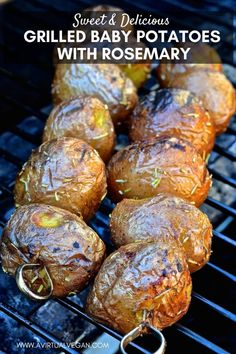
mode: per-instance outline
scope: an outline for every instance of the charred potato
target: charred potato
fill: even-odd
[[[224,74],[216,71],[208,70],[194,70],[194,71],[176,76],[170,83],[170,87],[182,88],[190,91],[196,95],[197,97],[201,99],[205,107],[209,112],[214,121],[216,133],[219,134],[225,131],[233,114],[235,113],[236,108],[235,91],[231,83],[227,79]]]
[[[119,66],[124,73],[129,77],[137,88],[141,87],[146,81],[151,71],[151,64],[149,63],[132,63],[128,64],[123,64],[119,65]]]
[[[163,87],[169,86],[169,85],[173,79],[180,74],[200,69],[208,69],[220,72],[222,72],[222,65],[220,57],[216,50],[212,47],[206,44],[202,43],[197,44],[187,43],[181,43],[181,47],[190,47],[191,51],[189,56],[188,63],[162,63],[158,66],[157,71],[157,76],[160,82]]]
[[[25,263],[39,264],[46,267],[53,284],[53,296],[59,297],[66,296],[72,292],[77,292],[82,290],[88,282],[97,272],[105,256],[105,245],[95,232],[89,227],[85,223],[82,219],[67,211],[56,207],[40,204],[33,204],[23,206],[17,209],[5,227],[1,243],[1,260],[4,271],[14,276],[16,271],[19,266]],[[32,270],[25,271],[24,277],[27,285],[34,293],[44,293],[39,273],[37,274]]]
[[[214,123],[210,116],[196,96],[195,96],[188,91],[179,89],[161,89],[163,90],[153,91],[142,99],[136,107],[131,116],[130,130],[129,134],[132,141],[148,140],[159,136],[168,135],[182,138],[190,142],[198,151],[203,157],[207,156],[211,151],[213,149],[215,137],[215,132]]]
[[[52,88],[52,92],[54,103],[56,104],[76,96],[93,96],[99,99],[108,106],[113,122],[116,125],[126,120],[134,108],[138,100],[135,87],[131,80],[123,73],[117,65],[113,64],[58,64],[56,67]]]
[[[205,164],[203,160],[196,150],[190,143],[175,137],[161,137],[154,140],[146,141],[135,143],[114,154],[108,165],[108,190],[111,196],[114,201],[119,201],[125,198],[141,199],[145,198],[152,197],[162,192],[170,193],[175,196],[181,197],[186,200],[197,206],[201,205],[207,196],[211,184],[211,180]]]
[[[191,279],[185,258],[182,251],[176,242],[169,240],[169,242],[148,243],[144,242],[131,243],[120,248],[106,259],[99,271],[87,300],[87,312],[98,321],[103,323],[122,333],[127,333],[142,322],[144,310],[147,311],[148,322],[155,327],[161,329],[171,325],[180,319],[186,312],[189,306],[191,294]]]
[[[102,103],[101,101],[93,97],[78,97],[64,102],[54,108],[49,116],[44,129],[43,141],[46,141],[62,137],[67,137],[80,138],[97,150],[100,156],[104,161],[108,161],[111,156],[115,141],[115,137],[114,128],[107,106]]]
[[[82,140],[71,138],[62,138],[43,143],[37,150],[33,152],[30,158],[23,167],[17,178],[14,191],[16,204],[20,205],[34,203],[42,203],[57,206],[82,216],[86,220],[93,216],[106,192],[106,183],[105,166],[98,154],[94,149]]]
[[[119,247],[126,244],[138,241],[142,241],[157,240],[161,239],[165,240],[174,237],[182,244],[190,272],[194,272],[200,269],[208,262],[211,252],[212,226],[206,214],[194,206],[181,199],[167,194],[161,193],[153,198],[140,200],[126,199],[117,204],[111,215],[110,224],[112,240],[116,247]]]

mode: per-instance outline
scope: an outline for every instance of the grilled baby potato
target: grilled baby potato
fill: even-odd
[[[113,122],[116,125],[126,120],[134,108],[138,100],[135,87],[131,80],[125,75],[117,65],[113,64],[58,64],[56,67],[52,88],[52,92],[54,103],[56,104],[76,96],[93,96],[99,99],[108,106]]]
[[[111,196],[114,201],[119,201],[125,198],[141,199],[152,197],[162,192],[170,193],[175,196],[181,197],[186,200],[197,206],[201,205],[207,196],[211,184],[211,180],[205,164],[203,160],[196,150],[190,143],[178,138],[172,137],[161,137],[152,140],[135,143],[121,150],[114,155],[109,162],[108,167],[108,190]]]
[[[54,108],[49,116],[44,129],[43,141],[55,139],[61,137],[69,137],[80,138],[97,150],[100,156],[104,161],[108,161],[111,156],[115,141],[115,137],[114,128],[107,106],[102,103],[101,101],[94,97],[77,97],[63,102]]]
[[[165,87],[169,86],[169,85],[174,78],[180,74],[200,69],[208,69],[220,72],[222,72],[222,65],[220,57],[216,50],[212,47],[208,45],[203,43],[195,44],[186,42],[188,43],[181,43],[181,47],[190,47],[191,51],[189,55],[188,63],[162,63],[158,66],[157,71],[157,76],[162,86]]]
[[[146,309],[148,322],[156,328],[161,329],[171,325],[180,319],[186,312],[189,306],[191,295],[191,279],[184,254],[174,239],[168,242],[141,242],[133,243],[123,246],[109,256],[102,265],[87,300],[87,312],[98,321],[104,323],[118,331],[124,333],[128,332],[137,326],[142,322],[144,312]]]
[[[161,89],[163,90],[153,91],[142,99],[136,107],[131,116],[130,132],[129,133],[132,141],[148,140],[157,136],[168,135],[182,138],[192,143],[192,144],[203,157],[207,156],[211,151],[214,145],[215,135],[215,131],[214,124],[210,116],[196,96],[195,96],[188,91],[179,89]]]
[[[82,219],[67,211],[59,208],[42,204],[32,204],[19,207],[14,213],[4,229],[1,244],[1,259],[3,270],[14,276],[17,269],[20,265],[30,263],[45,266],[52,280],[53,286],[53,291],[52,295],[58,297],[66,296],[72,292],[77,292],[82,290],[88,282],[97,272],[105,256],[105,245],[95,232],[89,227],[85,223]],[[32,270],[24,271],[24,279],[27,285],[34,293],[43,295],[46,289],[42,288],[42,281],[39,274]]]
[[[194,272],[200,269],[208,262],[211,251],[212,227],[207,215],[194,206],[181,199],[168,194],[161,193],[152,198],[139,200],[129,199],[124,199],[117,204],[111,215],[110,224],[112,240],[116,247],[137,241],[164,240],[174,237],[179,240],[183,248],[190,272]]]
[[[82,140],[71,138],[62,138],[43,143],[31,156],[24,166],[17,178],[14,191],[16,204],[20,205],[34,203],[42,203],[57,206],[82,216],[86,220],[93,216],[97,209],[106,192],[106,183],[105,166],[98,154],[94,149]]]
[[[194,70],[194,71],[176,76],[171,82],[169,86],[188,90],[195,94],[197,97],[201,99],[205,107],[213,119],[215,125],[216,133],[219,134],[225,131],[233,114],[235,113],[236,107],[235,91],[232,85],[225,75],[219,72],[210,70]]]
[[[119,66],[124,73],[129,77],[137,88],[141,87],[146,81],[151,71],[151,64],[149,63],[132,63],[128,64],[123,64],[119,65]]]

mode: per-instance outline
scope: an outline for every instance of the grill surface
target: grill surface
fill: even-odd
[[[210,262],[199,272],[193,275],[193,299],[188,313],[179,323],[164,331],[168,344],[167,353],[195,354],[216,353],[233,353],[236,347],[234,332],[236,316],[234,312],[235,289],[234,248],[236,244],[235,236],[236,196],[236,119],[234,118],[227,132],[218,138],[209,162],[209,169],[213,175],[213,187],[203,209],[209,215],[214,227],[213,252]],[[90,350],[68,348],[58,349],[39,349],[39,343],[52,342],[56,344],[78,340],[81,343],[105,341],[111,345],[109,350],[102,349],[101,353],[116,353],[121,335],[104,326],[96,323],[82,310],[87,291],[67,299],[56,299],[41,303],[36,303],[28,299],[18,291],[14,280],[0,271],[0,303],[1,351],[9,353],[42,353],[67,352],[100,353],[98,349]],[[40,143],[44,123],[50,110],[50,84],[52,76],[52,65],[41,58],[34,65],[20,66],[0,62],[0,102],[1,112],[0,133],[0,227],[3,228],[14,209],[12,190],[17,171],[30,154],[32,149]],[[32,10],[40,9],[49,11],[64,10],[77,11],[92,4],[91,0],[84,0],[78,4],[75,0],[63,1],[32,0],[30,1],[17,1],[11,5],[12,22],[2,23],[16,40],[21,34],[21,24],[27,21],[27,13],[19,15],[19,9]],[[224,21],[227,11],[231,12],[233,2],[221,0],[220,5],[213,1],[181,1],[181,6],[187,11],[195,6],[207,6],[208,10],[221,10],[222,16],[215,19],[213,26],[217,25],[232,34],[234,29]],[[108,219],[113,206],[106,198],[99,211],[90,224],[109,246]],[[168,0],[157,5],[148,0],[139,4],[139,8],[130,0],[119,2],[121,7],[135,11],[145,10],[164,15],[168,4],[177,9],[179,5],[178,0]],[[153,350],[144,339],[133,345],[130,352],[139,352],[148,353]],[[15,346],[18,341],[34,342],[38,347],[34,349],[20,349]],[[0,37],[0,49],[8,52],[12,56],[16,55],[13,45],[6,45]],[[219,51],[223,59],[226,51],[233,50],[232,44],[224,42]],[[144,94],[157,85],[153,75],[143,90]],[[232,81],[236,79],[235,69],[231,66],[225,65]],[[203,10],[201,14],[203,22],[212,21]],[[188,24],[187,18],[179,18],[175,20]],[[120,135],[118,143],[123,144],[126,139]],[[227,64],[234,64],[230,60]]]

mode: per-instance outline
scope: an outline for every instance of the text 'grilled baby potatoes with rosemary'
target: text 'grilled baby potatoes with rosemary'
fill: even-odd
[[[204,106],[208,111],[213,120],[215,125],[216,133],[219,134],[226,130],[230,120],[234,113],[236,109],[236,105],[235,90],[231,83],[225,76],[225,75],[219,72],[210,70],[194,70],[194,71],[185,73],[177,76],[173,79],[169,85],[170,87],[179,88],[185,89],[190,91],[196,95],[202,101]]]
[[[160,137],[152,140],[135,143],[121,150],[114,155],[109,162],[108,167],[108,191],[111,197],[115,201],[119,201],[125,198],[141,199],[152,197],[162,192],[169,193],[187,200],[196,206],[200,206],[206,198],[211,184],[211,179],[203,159],[193,146],[188,141],[173,137]]]
[[[49,116],[44,129],[43,141],[46,141],[62,137],[69,137],[80,138],[97,150],[100,156],[104,161],[108,161],[111,156],[115,141],[114,127],[109,112],[108,107],[105,105],[98,99],[94,97],[77,97],[63,102],[53,109]]]
[[[77,96],[93,96],[99,99],[108,106],[109,111],[114,124],[117,125],[126,120],[134,108],[138,100],[136,88],[132,82],[121,70],[117,65],[113,64],[57,64],[52,88],[52,93],[55,104],[59,103],[64,100]]]
[[[176,240],[170,240],[167,242],[138,242],[129,244],[121,247],[107,258],[100,269],[88,298],[86,308],[88,313],[98,321],[103,323],[122,333],[126,333],[133,329],[141,323],[145,313],[149,324],[159,329],[161,329],[171,325],[180,319],[187,311],[191,297],[191,279],[185,257]]]
[[[29,159],[23,167],[17,178],[14,191],[16,204],[20,205],[34,203],[42,203],[52,205],[66,209],[78,215],[82,215],[85,220],[93,216],[106,193],[106,181],[105,166],[98,154],[93,148],[82,140],[71,138],[60,138],[57,140],[53,140],[44,143],[34,151]]]
[[[212,226],[206,214],[194,206],[180,198],[165,193],[161,193],[152,198],[138,200],[130,199],[124,199],[116,205],[111,215],[110,224],[112,240],[116,247],[119,247],[126,244],[138,241],[158,240],[160,239],[165,240],[173,237],[177,239],[183,247],[190,272],[195,272],[204,266],[209,259],[211,252]]]
[[[182,138],[192,143],[192,144],[204,158],[210,153],[214,145],[215,137],[215,133],[214,122],[197,97],[188,91],[180,89],[176,89],[164,89],[156,91],[153,91],[142,99],[138,104],[131,115],[131,121],[129,134],[132,141],[146,140],[159,136],[168,135]]]
[[[53,289],[52,296],[60,297],[69,295],[72,292],[76,292],[81,291],[94,276],[98,270],[105,256],[105,245],[95,232],[89,227],[85,223],[81,218],[65,210],[55,207],[42,204],[30,204],[18,208],[14,213],[8,222],[3,232],[3,236],[1,242],[1,261],[4,271],[14,276],[18,267],[24,264],[29,264],[40,265],[33,267],[25,268],[24,275],[24,280],[27,286],[34,294],[43,295],[47,292],[47,279],[44,268],[45,266],[53,284]]]

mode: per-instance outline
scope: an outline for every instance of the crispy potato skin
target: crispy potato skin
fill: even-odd
[[[114,155],[108,165],[108,190],[110,195],[114,201],[119,201],[125,198],[140,199],[152,197],[162,192],[169,193],[182,198],[198,206],[200,206],[206,198],[211,184],[211,179],[205,164],[203,160],[194,147],[189,143],[181,139],[173,137],[160,137],[152,140],[135,143],[121,150]]]
[[[177,76],[170,82],[169,86],[171,87],[182,88],[190,91],[198,97],[203,103],[205,107],[209,112],[215,124],[216,133],[219,134],[225,131],[233,114],[235,113],[236,107],[235,91],[232,85],[225,75],[221,73],[216,71],[206,70],[194,70],[193,72],[182,74]]]
[[[92,97],[77,97],[63,102],[54,108],[48,118],[45,127],[43,137],[43,141],[46,141],[62,137],[70,137],[82,139],[98,151],[99,155],[104,161],[108,161],[110,159],[115,142],[115,138],[114,127],[107,107],[99,99]]]
[[[59,297],[66,296],[71,292],[81,291],[98,270],[105,256],[105,245],[95,232],[89,227],[85,223],[82,219],[67,211],[56,207],[40,204],[33,204],[20,207],[16,210],[4,229],[1,244],[1,259],[3,270],[14,276],[18,266],[26,263],[41,264],[46,266],[54,286],[53,296]],[[31,283],[33,276],[31,272],[25,272],[25,282],[31,284],[32,291],[36,292],[39,285],[37,282]]]
[[[190,272],[194,272],[200,269],[208,262],[211,252],[212,226],[206,214],[194,206],[181,199],[168,194],[161,193],[153,198],[140,200],[128,199],[124,199],[117,204],[111,215],[110,224],[112,240],[116,247],[119,247],[126,244],[138,241],[158,240],[160,239],[165,240],[173,237],[179,240],[183,247]]]
[[[130,129],[129,134],[132,141],[149,140],[149,139],[164,135],[168,135],[182,138],[190,142],[198,151],[203,156],[207,156],[211,151],[214,145],[215,137],[215,132],[214,123],[209,114],[205,109],[200,101],[192,94],[188,91],[180,89],[176,89],[163,89],[152,92],[141,100],[134,110],[131,116]]]
[[[182,63],[167,63],[169,64],[162,63],[158,66],[157,71],[157,76],[159,81],[163,87],[167,87],[174,78],[180,74],[185,73],[196,70],[203,69],[207,69],[222,72],[223,69],[220,57],[216,50],[212,47],[206,44],[202,43],[198,44],[198,45],[187,42],[188,43],[181,43],[181,47],[190,47],[191,49],[189,59],[189,63],[186,64]]]
[[[137,88],[140,88],[146,81],[151,71],[151,64],[149,63],[133,63],[129,64],[123,64],[119,65],[119,66],[124,73],[129,77]]]
[[[113,64],[58,64],[56,67],[52,88],[52,92],[54,103],[57,104],[63,101],[76,96],[93,96],[99,99],[108,106],[113,122],[116,125],[126,120],[134,108],[138,101],[135,85],[132,82],[120,69],[117,65]]]
[[[161,329],[171,325],[177,321],[186,313],[189,306],[191,294],[191,279],[185,258],[182,251],[176,242],[176,240],[167,242],[150,243],[142,242],[133,243],[123,246],[109,256],[102,265],[87,300],[87,312],[98,321],[104,323],[109,326],[122,333],[127,333],[141,323],[143,316],[143,311],[147,310],[148,314],[147,319],[149,323],[157,328]]]
[[[101,200],[106,192],[106,181],[105,166],[98,154],[94,149],[82,140],[71,138],[62,138],[43,143],[31,156],[22,169],[17,178],[14,191],[16,204],[20,205],[34,203],[42,203],[56,206],[70,211],[78,215],[82,215],[85,220],[93,216],[99,206]]]

